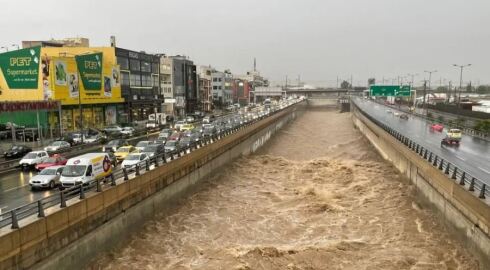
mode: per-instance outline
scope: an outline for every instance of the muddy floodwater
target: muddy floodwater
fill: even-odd
[[[478,263],[449,232],[433,213],[416,202],[413,187],[390,165],[381,158],[354,127],[349,114],[340,114],[334,111],[308,111],[273,137],[270,142],[255,155],[240,158],[205,181],[198,192],[178,202],[172,210],[157,217],[132,236],[125,247],[103,255],[90,265],[93,269],[306,269],[479,269]]]

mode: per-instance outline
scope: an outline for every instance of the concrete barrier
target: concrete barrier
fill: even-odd
[[[255,151],[273,136],[275,132],[302,113],[305,104],[301,103],[285,109],[269,117],[244,127],[216,142],[202,147],[174,161],[161,165],[153,170],[98,193],[87,193],[85,199],[68,202],[67,208],[50,208],[45,218],[22,221],[20,229],[0,234],[0,269],[80,269],[102,252],[110,250],[124,243],[130,234],[140,229],[143,224],[157,213],[162,212],[172,201],[196,187],[200,181],[217,169],[241,155],[246,155]]]
[[[480,261],[483,269],[490,269],[490,208],[486,203],[463,188],[443,172],[428,162],[364,116],[353,105],[353,121],[356,126],[372,144],[383,157],[388,160],[403,174],[407,177],[416,188],[418,197],[421,201],[435,210],[449,226],[457,237],[461,240],[465,247],[473,253]]]

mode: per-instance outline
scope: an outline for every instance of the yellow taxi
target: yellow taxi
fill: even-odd
[[[137,153],[140,151],[133,146],[123,146],[119,148],[118,148],[114,154],[115,154],[117,161],[121,161],[125,159],[129,154],[133,153]]]
[[[192,124],[185,124],[180,127],[180,131],[186,131],[194,129],[196,127]]]

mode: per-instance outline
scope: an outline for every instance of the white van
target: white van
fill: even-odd
[[[90,153],[72,158],[67,161],[66,165],[63,170],[61,176],[60,181],[63,187],[68,187],[76,185],[82,183],[86,183],[93,180],[106,178],[112,174],[112,166],[110,158],[107,153]]]

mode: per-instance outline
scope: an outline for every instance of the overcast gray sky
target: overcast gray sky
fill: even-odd
[[[336,76],[347,79],[352,74],[355,82],[364,84],[368,77],[375,76],[379,82],[382,77],[392,78],[409,73],[419,73],[415,80],[420,81],[424,79],[424,70],[439,70],[432,78],[432,85],[438,85],[441,78],[459,82],[459,71],[452,64],[473,64],[464,74],[464,81],[471,80],[475,83],[490,83],[490,0],[247,0],[141,0],[137,1],[113,0],[42,0],[2,1],[1,36],[0,46],[31,40],[80,36],[90,38],[92,45],[109,45],[109,35],[116,35],[118,47],[171,54],[184,54],[190,56],[197,64],[212,65],[220,69],[229,68],[235,73],[240,74],[252,68],[253,56],[257,57],[258,69],[273,81],[283,81],[286,75],[296,78],[299,73],[304,80],[314,84],[335,84]]]

